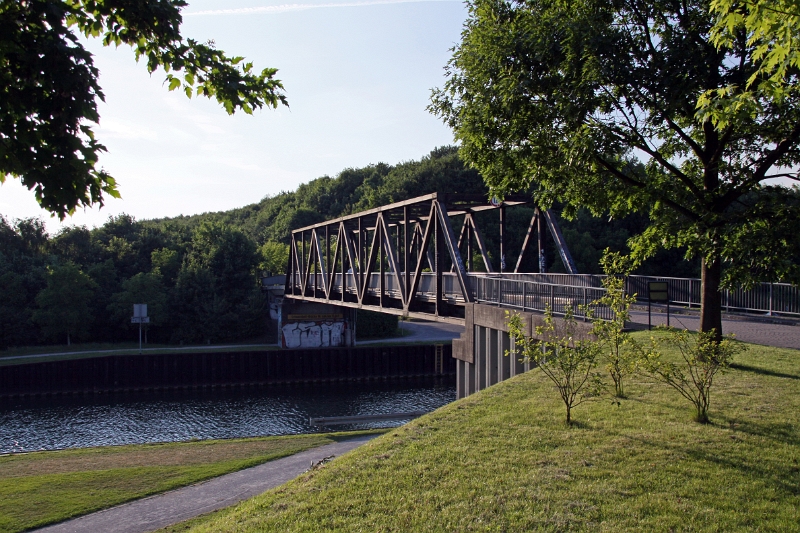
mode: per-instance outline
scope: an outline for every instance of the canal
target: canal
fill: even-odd
[[[111,445],[295,434],[399,425],[406,421],[355,424],[327,427],[311,426],[308,418],[381,414],[432,410],[455,400],[455,379],[451,377],[426,377],[383,381],[378,380],[267,386],[256,388],[161,391],[14,398],[0,400],[0,453]]]

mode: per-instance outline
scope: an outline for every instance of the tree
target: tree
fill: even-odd
[[[507,312],[509,334],[514,343],[511,351],[507,352],[505,356],[521,356],[523,360],[534,363],[556,387],[566,409],[566,423],[571,425],[572,419],[571,414],[573,409],[584,402],[598,397],[603,388],[599,375],[595,371],[600,353],[600,345],[587,335],[581,335],[577,328],[577,323],[569,307],[564,319],[556,321],[548,305],[544,318],[544,324],[535,327],[536,338],[525,338],[522,317],[517,313],[511,314]]]
[[[114,294],[111,298],[111,302],[108,306],[108,310],[112,317],[112,320],[128,331],[131,327],[131,320],[134,304],[146,303],[148,307],[147,312],[151,322],[145,327],[158,327],[167,323],[168,311],[167,293],[160,272],[144,273],[140,272],[122,283],[122,291]]]
[[[54,267],[49,270],[47,278],[47,287],[36,296],[36,302],[39,308],[33,313],[33,320],[40,325],[44,336],[53,339],[66,337],[67,344],[70,345],[73,338],[81,339],[87,336],[93,318],[90,311],[90,303],[96,286],[89,276],[81,271],[75,264],[67,262],[63,265]]]
[[[259,253],[261,257],[260,269],[271,273],[277,275],[286,273],[289,257],[289,246],[283,243],[271,241],[266,241],[259,249]]]
[[[798,270],[789,268],[764,272],[736,264],[742,257],[743,238],[764,231],[763,225],[799,227],[800,209],[790,189],[764,184],[777,174],[797,178],[797,171],[783,171],[800,162],[800,96],[792,91],[780,102],[764,100],[755,112],[738,114],[725,124],[695,117],[699,98],[704,92],[745,82],[758,68],[752,61],[752,45],[739,39],[720,49],[711,42],[712,17],[706,1],[582,0],[571,2],[551,0],[476,0],[469,2],[469,20],[449,64],[445,88],[434,91],[430,108],[453,128],[466,160],[481,172],[495,196],[529,189],[538,202],[546,207],[558,199],[565,201],[568,216],[581,206],[616,218],[637,211],[649,214],[649,226],[629,243],[638,259],[651,256],[660,248],[687,247],[687,258],[701,256],[702,293],[700,330],[714,331],[718,341],[722,337],[720,288],[723,282],[723,267],[738,267],[738,277],[752,283],[767,276],[798,281]],[[790,254],[793,242],[777,241],[766,251],[772,259]],[[791,231],[796,243],[799,231]]]
[[[0,184],[9,175],[20,178],[23,184],[34,192],[41,206],[62,219],[80,206],[103,205],[103,195],[119,197],[114,178],[96,167],[99,154],[106,148],[95,139],[90,123],[98,123],[97,99],[104,99],[91,54],[79,43],[77,33],[101,39],[104,45],[130,45],[134,50],[137,60],[144,59],[149,73],[164,68],[169,90],[182,89],[187,96],[199,95],[216,98],[230,115],[238,108],[247,113],[264,106],[273,107],[286,102],[281,81],[274,79],[276,69],[264,69],[259,75],[240,57],[230,57],[210,43],[199,43],[180,35],[181,11],[187,4],[184,0],[156,0],[145,2],[130,0],[22,0],[0,2]]]
[[[187,341],[207,341],[230,340],[260,333],[259,322],[263,317],[264,301],[255,273],[260,259],[254,242],[247,238],[241,231],[220,223],[203,222],[195,231],[189,251],[177,279],[175,293],[177,313],[180,317],[178,337]]]
[[[26,333],[29,328],[30,312],[27,307],[28,303],[23,276],[13,271],[0,252],[0,293],[4,295],[0,299],[0,350],[4,350],[10,346],[24,344],[27,339]]]
[[[636,300],[636,295],[625,294],[625,277],[633,271],[634,263],[630,258],[606,249],[600,261],[606,276],[601,282],[606,290],[605,295],[593,303],[609,308],[613,314],[612,320],[594,319],[592,331],[601,345],[601,358],[605,360],[607,369],[614,384],[614,393],[616,398],[624,398],[624,379],[636,370],[642,349],[625,329],[630,307]]]

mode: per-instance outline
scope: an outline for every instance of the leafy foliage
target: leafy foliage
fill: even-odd
[[[47,287],[37,294],[36,301],[39,308],[33,314],[33,320],[41,326],[43,335],[52,338],[64,337],[69,346],[72,339],[83,339],[87,337],[93,317],[89,310],[91,301],[96,284],[72,262],[49,269],[47,279]]]
[[[150,322],[147,327],[157,327],[166,324],[168,319],[168,305],[167,292],[162,280],[161,272],[155,271],[146,273],[140,272],[122,283],[121,287],[122,291],[114,294],[111,299],[108,309],[115,323],[124,325],[127,330],[130,326],[130,320],[134,304],[144,303],[148,304],[147,313],[150,318]]]
[[[725,87],[706,91],[698,102],[698,119],[709,118],[722,127],[736,120],[738,115],[756,116],[763,111],[765,102],[783,103],[787,98],[796,96],[800,71],[800,4],[795,0],[711,0],[711,11],[716,17],[711,32],[711,40],[720,50],[744,45],[748,47],[749,61],[755,66],[747,80],[733,80]]]
[[[668,385],[693,404],[695,411],[695,421],[706,424],[709,420],[708,413],[711,398],[710,392],[716,375],[729,367],[735,355],[745,350],[746,346],[740,343],[735,343],[732,338],[725,338],[719,342],[713,332],[699,332],[694,336],[685,330],[680,331],[672,331],[666,340],[671,346],[678,346],[684,365],[664,361],[654,340],[643,362],[644,371],[655,379]]]
[[[377,338],[393,336],[398,331],[398,316],[370,311],[363,309],[358,309],[356,316],[356,333],[359,338]]]
[[[744,83],[757,69],[747,40],[737,40],[729,47],[718,48],[711,40],[712,17],[707,1],[583,0],[567,3],[556,0],[476,0],[469,2],[470,15],[461,39],[447,68],[447,83],[434,92],[430,109],[452,127],[466,161],[480,171],[495,195],[529,190],[543,206],[564,200],[567,217],[583,206],[596,215],[607,213],[617,218],[633,212],[648,214],[649,226],[629,244],[637,258],[651,257],[658,249],[684,247],[688,257],[702,257],[703,296],[700,329],[721,331],[721,304],[719,293],[724,260],[741,261],[748,225],[792,223],[800,217],[794,201],[800,191],[765,185],[776,174],[797,177],[797,173],[782,171],[800,163],[800,95],[790,92],[779,102],[764,99],[752,112],[740,113],[727,122],[696,119],[698,97],[707,91]],[[765,280],[766,271],[738,264],[735,279]],[[796,245],[779,241],[763,253],[773,258],[791,254]],[[784,269],[783,276],[796,275]],[[773,206],[790,206],[780,211]]]
[[[289,246],[283,243],[272,242],[268,241],[259,248],[259,252],[263,259],[260,265],[260,270],[272,273],[275,275],[286,274],[289,257]]]
[[[524,323],[519,313],[507,313],[509,333],[513,342],[513,346],[506,356],[521,356],[523,360],[535,364],[555,386],[566,408],[566,424],[572,423],[571,410],[588,400],[598,397],[603,388],[599,374],[595,372],[601,348],[597,342],[577,330],[577,322],[569,309],[563,320],[556,321],[548,305],[544,319],[544,324],[535,327],[535,336],[529,338],[524,335]]]
[[[101,39],[104,45],[130,45],[134,50],[137,60],[144,59],[149,73],[164,68],[169,90],[182,89],[187,96],[199,95],[216,98],[229,114],[238,109],[250,114],[256,108],[286,104],[282,83],[275,79],[276,69],[265,69],[259,74],[240,57],[229,57],[209,43],[199,43],[180,35],[181,11],[187,4],[182,0],[157,0],[146,2],[127,0],[108,2],[101,0],[27,0],[0,2],[0,127],[0,184],[9,175],[20,178],[23,184],[33,191],[42,207],[63,219],[81,206],[103,205],[103,196],[119,197],[116,181],[106,171],[96,169],[99,154],[107,149],[95,139],[90,123],[98,123],[97,100],[105,98],[97,81],[99,73],[90,54],[79,42],[76,32]]]

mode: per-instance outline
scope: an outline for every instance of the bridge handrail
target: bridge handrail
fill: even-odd
[[[777,282],[756,283],[751,289],[722,289],[722,306],[727,310],[758,312],[775,315],[800,316],[800,288],[789,283]],[[651,281],[670,281],[670,302],[691,308],[700,306],[701,282],[700,278],[682,278],[670,276],[656,276],[630,275],[627,280],[626,291],[630,294],[636,294],[639,301],[647,301],[647,283]],[[501,274],[506,279],[522,278],[526,281],[533,281],[538,277],[553,280],[561,279],[569,281],[563,285],[599,288],[605,275],[597,274],[527,273],[525,274]],[[470,273],[470,277],[478,275],[487,276],[496,276],[492,274],[478,274]]]
[[[722,289],[722,307],[727,310],[758,312],[775,315],[800,316],[800,288],[787,283],[760,283],[749,289]],[[559,290],[576,292],[584,289],[603,290],[601,285],[604,275],[588,274],[512,274],[468,273],[472,294],[476,301],[482,301],[515,307],[513,303],[503,303],[501,297],[487,298],[485,292],[478,292],[477,286],[483,283],[492,283],[496,281],[535,284],[541,287],[553,287]],[[626,283],[626,292],[637,295],[638,301],[646,301],[647,285],[648,281],[670,281],[670,302],[691,308],[700,306],[700,296],[701,280],[697,278],[682,278],[666,276],[652,276],[630,275]],[[428,294],[429,283],[425,282],[419,284],[418,293]],[[448,291],[449,279],[455,275],[451,273],[443,273],[446,283],[443,291]],[[377,283],[377,273],[371,273],[370,286],[374,278]],[[432,273],[422,273],[423,279],[436,275]],[[391,289],[394,283],[387,278],[387,288]],[[557,283],[558,278],[569,283]],[[536,278],[543,278],[549,281],[537,281]],[[335,277],[333,283],[340,283],[339,279]],[[521,292],[523,288],[515,289],[507,288]]]
[[[559,284],[483,276],[475,276],[470,279],[476,282],[471,284],[474,301],[481,303],[493,303],[504,307],[543,312],[549,307],[555,316],[564,316],[569,308],[575,317],[587,320],[591,317],[585,310],[590,310],[591,315],[603,319],[613,319],[613,313],[609,307],[593,303],[605,294],[606,288]]]

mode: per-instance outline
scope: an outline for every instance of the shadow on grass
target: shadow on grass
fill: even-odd
[[[762,375],[766,375],[774,377],[778,377],[791,379],[800,380],[800,375],[777,372],[765,369],[743,364],[734,363],[730,365],[731,368],[742,371],[751,372]]]
[[[797,425],[790,423],[772,423],[760,424],[750,420],[729,420],[724,424],[716,424],[718,427],[729,428],[734,431],[739,432],[780,442],[785,444],[796,445],[800,444],[800,430]]]
[[[759,461],[746,463],[734,454],[728,453],[722,453],[720,449],[715,447],[707,448],[693,446],[686,443],[672,443],[656,441],[648,438],[633,436],[628,437],[644,446],[666,450],[679,454],[683,454],[695,461],[713,463],[720,467],[738,471],[749,477],[758,479],[778,490],[793,496],[800,495],[800,472],[797,468],[785,469],[775,468],[770,459],[766,457]],[[797,436],[789,442],[797,443]]]
[[[567,426],[566,421],[564,425],[570,429],[594,429],[594,426],[584,421],[572,419]]]

